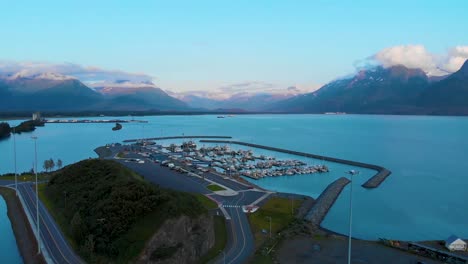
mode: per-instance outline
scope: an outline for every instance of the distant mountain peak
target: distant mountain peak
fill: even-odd
[[[468,59],[467,59],[462,66],[459,71],[459,72],[468,73]]]
[[[73,78],[75,77],[60,74],[51,72],[37,73],[32,73],[24,72],[20,71],[15,74],[10,76],[9,78],[10,80],[21,79],[35,79],[52,80],[56,81],[73,80],[77,78]]]

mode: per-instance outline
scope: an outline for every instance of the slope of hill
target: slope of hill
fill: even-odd
[[[459,70],[441,81],[434,83],[423,92],[418,102],[420,106],[430,109],[435,113],[448,114],[468,114],[468,59]]]
[[[409,69],[403,66],[395,66],[387,68],[377,67],[361,71],[352,77],[337,80],[329,83],[315,92],[296,96],[267,106],[264,110],[286,112],[300,112],[313,113],[336,112],[363,113],[388,114],[468,114],[468,62],[458,72],[446,77],[429,79],[421,69]]]
[[[113,161],[96,160],[85,160],[66,167],[53,175],[42,194],[63,231],[71,240],[76,250],[90,263],[107,263],[112,262],[127,263],[139,255],[144,249],[146,243],[167,219],[176,218],[183,215],[190,218],[197,218],[206,211],[200,202],[192,195],[160,188],[147,182],[140,176],[129,170],[120,164]]]
[[[62,111],[66,112],[73,111],[91,111],[95,110],[118,111],[146,111],[151,110],[162,111],[175,110],[180,111],[189,109],[186,103],[170,96],[160,89],[151,84],[137,84],[142,86],[137,86],[125,87],[126,83],[118,83],[119,87],[102,87],[95,90],[88,87],[76,79],[56,74],[44,74],[36,76],[24,77],[7,76],[0,79],[0,111]],[[102,91],[102,93],[96,91]]]
[[[187,103],[191,107],[196,108],[200,108],[212,110],[223,109],[235,109],[247,111],[259,111],[271,104],[285,99],[294,96],[289,94],[276,94],[264,92],[265,93],[241,93],[235,94],[226,99],[213,99],[195,95],[188,94],[181,96],[181,100]]]
[[[116,110],[185,110],[189,109],[187,104],[169,95],[159,88],[146,86],[140,87],[109,87],[95,88],[106,97],[107,101],[106,103],[107,107]]]

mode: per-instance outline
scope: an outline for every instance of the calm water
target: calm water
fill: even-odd
[[[2,263],[22,263],[22,259],[20,255],[12,229],[11,223],[7,215],[7,207],[5,201],[1,195],[0,198],[0,235],[1,233],[0,240],[0,259]]]
[[[123,124],[124,128],[117,132],[110,131],[114,124],[48,124],[43,128],[38,128],[34,134],[38,136],[38,155],[40,161],[50,158],[61,158],[66,164],[90,157],[95,157],[93,149],[103,144],[131,138],[177,135],[230,135],[237,140],[326,155],[381,165],[391,170],[393,174],[377,189],[368,190],[359,186],[372,175],[373,171],[361,170],[361,175],[355,176],[353,232],[358,238],[375,239],[382,237],[409,240],[444,239],[452,234],[468,238],[468,167],[468,118],[462,117],[379,116],[351,115],[249,115],[221,119],[211,116],[177,116],[143,117],[149,124]],[[270,178],[255,182],[261,186],[278,191],[301,193],[317,197],[329,183],[345,174],[352,167],[328,163],[332,170],[329,174]],[[347,233],[349,189],[347,186],[324,221],[323,226],[337,232]],[[18,161],[19,171],[31,170],[33,161],[33,143],[28,133],[17,137]],[[13,171],[13,140],[0,141],[0,173]],[[291,157],[283,154],[276,157]],[[321,161],[310,161],[315,164]]]

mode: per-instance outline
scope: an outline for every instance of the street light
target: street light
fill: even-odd
[[[349,203],[350,201],[349,210],[349,228],[348,247],[348,264],[351,264],[351,251],[352,231],[352,204],[353,184],[353,176],[360,173],[358,172],[360,171],[352,170],[351,170],[346,173],[350,174],[350,198]]]
[[[269,216],[265,217],[268,219],[269,219],[269,236],[271,239],[272,235],[272,218]]]
[[[15,187],[16,195],[18,196],[17,179],[17,164],[16,145],[15,126],[13,129],[13,134],[14,150],[14,163],[15,179]]]
[[[37,136],[33,136],[31,137],[34,141],[35,161],[35,166],[36,190],[36,217],[37,232],[38,248],[38,254],[40,254],[41,253],[40,227],[39,211],[38,198],[38,183],[37,164],[37,143],[36,145],[37,140]]]

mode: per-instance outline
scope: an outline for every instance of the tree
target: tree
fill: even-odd
[[[55,163],[53,159],[51,157],[49,160],[49,167],[50,165],[49,169],[52,170],[55,168]]]
[[[61,159],[57,159],[57,168],[60,170],[62,168],[63,164]]]
[[[50,160],[45,160],[43,164],[43,167],[46,172],[48,172],[51,167],[50,162]]]
[[[80,245],[84,238],[85,229],[84,224],[82,220],[81,216],[79,212],[76,212],[73,217],[70,224],[71,231],[72,235],[76,241],[77,241]]]

